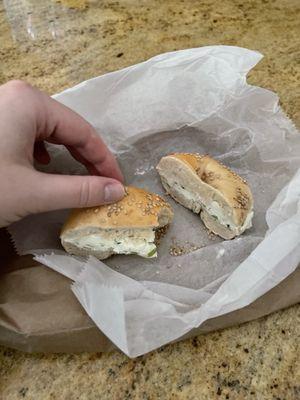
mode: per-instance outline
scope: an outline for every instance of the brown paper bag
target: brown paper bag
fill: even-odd
[[[0,344],[28,352],[71,352],[94,351],[109,351],[116,348],[95,325],[85,312],[70,289],[70,280],[33,260],[31,256],[19,256],[15,253],[7,233],[3,228],[0,233],[1,272],[0,289]],[[295,272],[270,291],[250,305],[244,308],[217,318],[206,321],[200,328],[192,330],[185,338],[195,336],[201,333],[223,328],[258,318],[280,309],[287,307],[300,301],[300,267]]]

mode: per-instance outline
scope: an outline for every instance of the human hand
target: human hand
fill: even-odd
[[[124,196],[123,178],[116,160],[96,133],[93,127],[77,114],[40,91],[21,81],[11,81],[0,87],[0,227],[6,226],[15,221],[27,215],[57,209],[94,206],[119,200]],[[48,174],[37,171],[33,165],[35,160],[46,165],[50,160],[49,155],[45,149],[44,142],[59,144],[65,145],[75,159],[85,165],[91,176],[72,176]]]

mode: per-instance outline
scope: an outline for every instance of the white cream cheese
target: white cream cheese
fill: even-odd
[[[230,228],[233,228],[232,222],[230,218],[230,217],[225,214],[224,215],[224,210],[220,207],[219,203],[215,201],[212,201],[209,206],[204,207],[209,214],[216,218],[221,225],[228,226],[228,224]]]
[[[237,234],[241,233],[252,226],[253,211],[251,210],[248,214],[242,226],[237,226],[233,223],[231,215],[227,215],[218,202],[213,201],[208,205],[203,204],[198,196],[181,186],[178,182],[169,180],[168,184],[180,195],[184,197],[189,203],[191,209],[196,213],[200,213],[201,209],[205,209],[211,216],[215,217],[218,222],[222,225],[233,231]]]
[[[206,209],[208,213],[216,218],[220,224],[228,227],[232,230],[237,232],[238,233],[242,232],[252,226],[253,210],[250,211],[247,216],[242,226],[238,227],[234,224],[233,225],[232,220],[229,215],[226,215],[221,207],[218,202],[214,201],[206,208]]]
[[[200,213],[201,209],[201,202],[198,196],[179,184],[178,182],[169,180],[169,182],[168,183],[164,182],[167,187],[172,187],[172,191],[176,193],[179,198],[185,199],[185,204],[182,204],[186,207],[190,209],[195,213]]]
[[[111,251],[117,254],[130,254],[135,253],[143,257],[151,258],[157,256],[156,247],[154,243],[155,237],[155,231],[152,229],[133,229],[131,230],[110,230],[95,234],[91,234],[84,236],[75,238],[69,238],[65,241],[80,248],[91,249],[98,251]]]

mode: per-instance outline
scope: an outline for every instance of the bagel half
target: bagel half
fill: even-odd
[[[60,237],[62,245],[68,253],[81,256],[93,255],[99,259],[105,259],[114,254],[135,254],[144,257],[149,258],[157,256],[157,250],[156,245],[157,234],[172,221],[173,213],[169,204],[159,196],[138,188],[132,187],[127,187],[125,197],[117,203],[82,209],[77,209],[73,210],[62,228]]]
[[[252,226],[253,208],[253,197],[250,189],[245,180],[228,168],[207,155],[203,155],[187,153],[174,153],[162,158],[157,166],[157,170],[160,176],[162,184],[167,192],[179,203],[187,208],[200,215],[203,222],[208,229],[217,235],[225,239],[231,239],[239,235]]]

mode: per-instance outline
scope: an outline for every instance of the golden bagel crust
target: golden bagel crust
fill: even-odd
[[[148,192],[142,189],[134,187],[127,187],[126,190],[127,193],[123,199],[113,204],[81,209],[74,209],[66,221],[61,231],[61,238],[73,231],[81,230],[86,228],[107,229],[113,229],[156,228],[161,226],[160,218],[163,216],[168,220],[167,224],[172,220],[173,214],[171,207],[166,201],[157,195]]]

